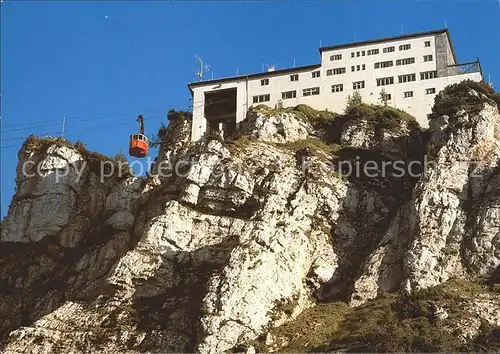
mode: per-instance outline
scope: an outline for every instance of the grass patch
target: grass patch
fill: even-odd
[[[252,136],[244,135],[243,135],[235,139],[226,139],[224,142],[225,145],[229,150],[232,154],[239,152],[250,146],[254,143],[258,142],[258,139]]]
[[[289,142],[277,145],[278,146],[290,150],[294,152],[305,148],[309,148],[314,155],[319,157],[325,155],[323,154],[329,155],[333,155],[340,150],[340,146],[336,144],[328,144],[322,140],[315,138],[309,138],[305,139],[292,142]]]
[[[478,294],[491,293],[492,287],[487,285],[467,282],[462,280],[451,280],[439,286],[416,292],[411,295],[396,293],[382,295],[357,308],[350,308],[345,303],[337,302],[322,304],[304,311],[295,321],[271,330],[276,337],[286,338],[289,344],[281,352],[333,352],[337,351],[356,352],[415,352],[498,351],[500,344],[500,329],[485,324],[481,327],[479,336],[465,345],[456,334],[446,331],[443,326],[448,321],[452,321],[463,316],[475,317],[462,308],[464,302],[473,303]],[[442,306],[449,313],[449,319],[442,320],[435,317],[436,306]]]
[[[287,112],[293,112],[297,118],[301,119],[309,123],[316,128],[327,128],[335,119],[339,117],[339,114],[331,112],[327,110],[321,110],[323,111],[316,110],[309,106],[304,104],[300,104],[294,107],[286,109]]]
[[[288,337],[289,344],[284,351],[289,352],[303,352],[310,348],[318,347],[330,340],[335,332],[339,330],[339,327],[343,320],[345,315],[350,311],[349,307],[343,303],[337,302],[333,303],[319,304],[315,307],[304,310],[295,321],[283,325],[270,331],[277,337]]]

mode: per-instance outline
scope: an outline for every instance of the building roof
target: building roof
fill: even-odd
[[[432,35],[436,35],[446,33],[447,35],[455,62],[457,62],[456,55],[452,44],[450,35],[448,29],[441,29],[437,30],[423,32],[420,32],[403,35],[383,38],[349,43],[330,46],[320,47],[319,50],[320,54],[324,51],[331,50],[342,49],[364,45],[374,44],[384,42],[420,37]]]
[[[252,74],[229,77],[211,80],[188,83],[188,87],[192,93],[193,87],[196,87],[227,82],[244,79],[252,79],[262,77],[271,77],[271,76],[303,71],[316,69],[321,67],[321,64],[315,64],[311,65],[303,66],[298,67],[278,70],[258,73]]]

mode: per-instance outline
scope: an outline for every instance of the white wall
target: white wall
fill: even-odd
[[[237,81],[219,84],[209,83],[205,86],[197,87],[193,89],[193,120],[191,136],[191,140],[194,141],[198,140],[205,132],[207,128],[207,122],[204,115],[205,96],[205,92],[214,92],[218,90],[232,89],[236,88],[237,92],[236,99],[237,99],[236,106],[236,121],[239,122],[245,118],[248,108],[246,98],[246,80],[237,80]]]
[[[265,104],[274,107],[280,100],[285,108],[303,103],[319,110],[327,109],[331,111],[340,113],[344,110],[348,96],[354,92],[353,81],[365,81],[365,88],[359,90],[365,103],[380,104],[380,93],[383,87],[391,96],[389,105],[406,111],[415,117],[422,127],[428,127],[427,114],[431,112],[435,94],[426,94],[426,88],[436,88],[436,94],[448,85],[468,79],[478,81],[483,80],[480,73],[450,76],[424,80],[420,80],[420,73],[437,70],[436,39],[434,35],[391,41],[354,47],[323,51],[321,57],[321,67],[312,69],[297,68],[295,72],[270,72],[264,77],[248,79],[240,77],[233,82],[218,84],[210,83],[206,85],[194,88],[193,111],[193,126],[192,139],[197,140],[206,129],[206,121],[203,116],[203,108],[204,92],[237,87],[237,122],[243,120],[249,107],[253,105]],[[394,85],[376,86],[376,79],[390,76],[394,78]],[[398,75],[416,74],[416,82],[398,83]],[[302,96],[302,89],[320,87],[320,95]],[[253,104],[253,96],[270,94],[270,101]],[[395,63],[392,67],[375,69],[374,63],[391,60]],[[327,70],[346,67],[346,74],[326,76]],[[415,58],[414,64],[396,66],[396,59]],[[282,92],[296,90],[296,98],[282,100]],[[343,92],[332,93],[331,86],[335,84],[344,84]],[[350,67],[364,64],[367,69],[352,72]],[[351,58],[351,52],[365,51],[365,56]],[[383,47],[395,46],[395,52],[383,53]],[[400,51],[399,44],[410,44],[412,49]],[[330,56],[336,54],[342,54],[342,60],[331,61]],[[379,54],[367,56],[367,51],[371,49],[379,49]],[[404,91],[413,91],[413,98],[404,98]],[[433,61],[424,62],[423,55],[433,55]],[[299,81],[289,81],[292,74],[299,74]],[[269,85],[261,86],[262,78],[269,78]],[[453,64],[450,48],[450,52],[445,60],[450,62],[445,65]],[[312,72],[320,70],[320,77],[312,78]],[[426,41],[432,42],[429,47],[424,46]]]

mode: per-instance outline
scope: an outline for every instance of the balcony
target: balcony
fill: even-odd
[[[482,74],[481,66],[479,60],[478,61],[461,64],[457,64],[448,66],[447,68],[447,72],[446,76],[450,76],[467,74],[474,73],[480,73]]]

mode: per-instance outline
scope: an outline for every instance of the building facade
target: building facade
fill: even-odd
[[[389,105],[403,110],[414,116],[423,128],[428,126],[427,116],[431,111],[435,95],[448,85],[469,79],[482,82],[483,78],[479,60],[463,64],[458,64],[448,29],[439,30],[319,48],[322,61],[318,64],[294,68],[192,83],[188,85],[193,97],[193,124],[191,138],[196,141],[207,131],[218,130],[222,127],[225,132],[232,132],[245,117],[250,106],[263,104],[274,107],[278,104],[287,107],[304,104],[319,110],[327,109],[333,112],[341,113],[345,108],[348,96],[357,91],[361,94],[363,102],[371,104],[382,104],[381,93],[384,93],[385,100]]]

